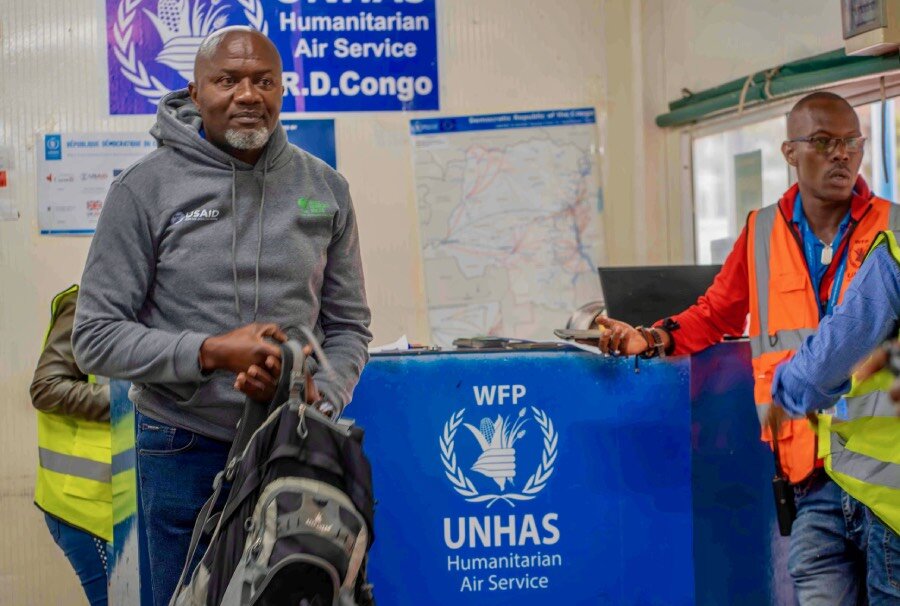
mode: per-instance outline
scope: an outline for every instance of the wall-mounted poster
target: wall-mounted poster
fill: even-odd
[[[284,112],[439,110],[437,41],[435,0],[105,0],[107,22],[109,101],[110,114],[153,114],[160,99],[170,91],[184,88],[193,77],[194,58],[202,40],[211,33],[227,26],[248,25],[270,36],[283,58]]]
[[[433,343],[447,348],[455,338],[488,335],[534,340],[553,340],[553,329],[563,327],[574,309],[601,296],[597,267],[603,260],[602,202],[597,124],[593,107],[516,113],[421,119],[411,121],[418,211],[429,317]]]
[[[67,134],[54,133],[36,136],[38,212],[40,233],[46,235],[93,235],[108,190],[114,178],[126,168],[157,147],[156,141],[147,133],[105,133]]]

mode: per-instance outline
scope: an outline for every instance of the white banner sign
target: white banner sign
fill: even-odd
[[[110,133],[60,134],[38,135],[36,143],[38,191],[38,213],[40,233],[46,235],[88,235],[93,234],[108,190],[114,178],[126,168],[156,148],[156,142],[148,133]]]

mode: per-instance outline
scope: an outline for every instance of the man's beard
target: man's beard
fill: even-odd
[[[228,129],[225,133],[225,139],[227,144],[234,149],[241,150],[254,150],[259,149],[265,146],[271,134],[268,128],[264,126],[257,129],[250,130],[242,129]]]

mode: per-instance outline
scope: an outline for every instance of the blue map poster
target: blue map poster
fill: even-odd
[[[427,302],[433,344],[449,347],[455,338],[488,335],[534,340],[554,339],[553,329],[563,327],[574,309],[601,296],[596,268],[604,259],[600,157],[595,109],[588,107],[527,112],[418,119],[411,121],[417,200]]]

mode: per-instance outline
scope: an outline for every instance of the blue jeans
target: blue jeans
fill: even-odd
[[[95,537],[89,533],[74,527],[50,515],[45,513],[45,521],[56,543],[62,550],[79,578],[88,601],[91,606],[107,606],[107,562],[108,544],[103,540]]]
[[[849,496],[822,471],[818,469],[811,478],[794,488],[798,513],[792,529],[788,561],[788,569],[792,578],[800,606],[856,606],[866,604],[866,547],[867,531],[864,506]]]
[[[866,507],[868,530],[868,550],[867,554],[868,564],[867,581],[869,606],[884,606],[900,604],[900,537],[889,528]]]
[[[136,412],[136,443],[139,478],[139,490],[144,516],[151,571],[154,606],[166,606],[173,594],[189,548],[191,535],[200,509],[213,492],[213,481],[217,473],[224,468],[230,445],[180,428],[175,428]],[[202,539],[192,564],[192,569],[205,551],[207,545]]]

